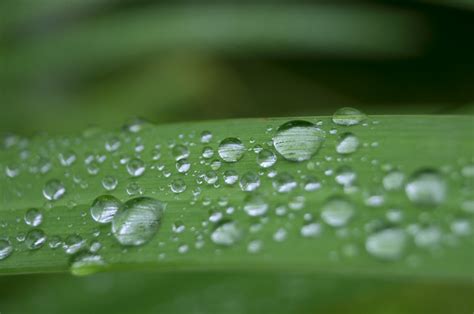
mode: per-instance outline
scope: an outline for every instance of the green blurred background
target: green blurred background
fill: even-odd
[[[322,2],[296,1],[263,2],[242,4],[237,1],[220,1],[220,5],[188,1],[58,0],[2,0],[0,4],[0,131],[11,131],[28,134],[38,131],[61,132],[81,130],[91,124],[106,127],[115,127],[131,117],[138,116],[154,122],[165,122],[242,117],[311,115],[331,114],[339,106],[354,106],[372,114],[472,113],[474,94],[474,2],[469,0],[432,1]]]
[[[348,2],[344,1],[264,1],[244,4],[238,1],[221,1],[217,4],[188,1],[102,0],[1,0],[0,8],[0,132],[27,134],[43,131],[58,134],[80,131],[91,125],[113,129],[132,117],[142,117],[155,123],[245,117],[313,115],[328,115],[343,106],[354,106],[370,114],[474,114],[474,2],[469,0]],[[64,275],[19,276],[0,278],[0,313],[87,313],[96,312],[156,313],[259,313],[263,309],[273,313],[424,313],[473,312],[463,303],[474,291],[472,285],[463,288],[449,283],[386,281],[378,279],[342,278],[295,274],[105,274],[79,279]],[[419,302],[426,297],[430,302]]]

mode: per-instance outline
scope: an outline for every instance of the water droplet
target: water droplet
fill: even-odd
[[[280,228],[276,230],[276,231],[273,235],[273,237],[274,241],[278,242],[282,242],[282,241],[286,240],[287,236],[287,232],[286,229],[282,228]]]
[[[184,232],[185,228],[185,226],[183,222],[181,221],[177,221],[173,224],[172,231],[175,233],[180,233]]]
[[[347,200],[343,198],[339,197],[332,197],[325,202],[322,208],[321,217],[328,225],[335,227],[340,227],[346,225],[353,216],[355,212],[355,208],[353,204]]]
[[[318,128],[313,123],[305,121],[295,120],[281,125],[273,138],[273,144],[277,152],[283,156],[287,160],[300,162],[303,161],[308,160],[318,151],[325,139],[325,132]]]
[[[67,236],[63,244],[63,248],[66,254],[72,255],[80,251],[85,248],[86,244],[86,240],[79,235],[77,234],[72,234],[68,236]]]
[[[239,183],[242,190],[248,192],[255,191],[260,185],[260,179],[258,175],[254,172],[249,171],[249,172],[244,173],[241,177]]]
[[[30,226],[35,227],[39,226],[42,222],[43,220],[43,216],[40,210],[33,208],[31,209],[30,209],[25,213],[24,220],[26,224]]]
[[[231,185],[235,184],[238,180],[238,174],[236,171],[232,170],[227,170],[226,172],[225,170],[223,177],[224,177],[224,181],[227,185]]]
[[[432,226],[433,227],[429,227],[422,229],[417,230],[414,240],[415,244],[420,247],[428,247],[433,246],[438,244],[441,239],[442,234],[439,228]]]
[[[142,160],[137,158],[132,158],[134,159],[129,160],[126,167],[127,168],[127,172],[133,177],[138,177],[142,175],[145,171],[145,164]]]
[[[175,179],[171,182],[170,187],[171,191],[174,193],[181,193],[185,191],[187,187],[186,184],[183,179]]]
[[[144,244],[152,238],[158,230],[164,207],[160,201],[146,197],[138,197],[130,200],[123,204],[123,209],[120,213],[116,214],[112,221],[112,230],[113,234],[120,244],[128,246],[138,246]]]
[[[462,176],[466,177],[467,178],[473,178],[474,176],[474,164],[468,164],[463,167],[461,171]]]
[[[303,186],[304,190],[309,192],[317,190],[320,188],[321,188],[321,184],[317,178],[313,176],[305,176]]]
[[[5,259],[9,256],[10,256],[13,251],[13,248],[10,242],[11,241],[9,241],[5,239],[0,239],[0,261]]]
[[[339,109],[333,114],[332,120],[335,124],[339,125],[348,126],[356,125],[366,119],[366,115],[357,109],[348,107],[344,107]]]
[[[101,182],[104,189],[108,191],[112,191],[115,190],[118,184],[118,180],[113,176],[109,176],[111,175],[104,177]]]
[[[52,235],[54,236],[51,236],[48,242],[48,244],[51,249],[55,249],[61,246],[62,245],[62,241],[60,237],[56,235]]]
[[[120,139],[117,137],[110,137],[105,143],[105,148],[108,152],[112,152],[116,151],[120,148],[121,144]]]
[[[406,245],[406,235],[404,231],[400,229],[392,228],[394,229],[388,229],[382,230],[378,232],[367,237],[365,245],[367,252],[374,257],[379,258],[385,260],[394,260],[398,259],[402,256],[404,249]]]
[[[73,257],[70,267],[70,271],[73,275],[80,276],[84,276],[92,274],[97,272],[106,265],[102,257],[100,255],[84,252]]]
[[[201,143],[209,143],[212,139],[213,136],[211,132],[209,131],[203,131],[201,134],[201,135],[200,139]]]
[[[242,158],[245,152],[245,147],[244,145],[239,139],[235,138],[226,138],[220,142],[218,149],[218,153],[222,160],[226,161],[227,162],[236,162]]]
[[[350,167],[346,166],[342,166],[336,170],[335,177],[336,182],[343,186],[347,187],[353,185],[357,177],[357,175]]]
[[[389,191],[400,190],[403,186],[403,185],[405,178],[404,174],[401,171],[395,170],[388,172],[383,179],[383,185],[385,189],[385,190]]]
[[[76,154],[72,151],[67,151],[59,154],[59,160],[61,165],[67,167],[72,165],[76,160]]]
[[[445,201],[447,191],[447,187],[445,182],[441,175],[437,171],[428,169],[426,170],[421,170],[414,173],[409,179],[405,187],[405,191],[408,198],[414,203],[421,206],[434,207]]]
[[[359,145],[360,144],[358,139],[354,134],[350,133],[345,133],[341,135],[341,136],[338,143],[337,142],[336,149],[337,153],[342,154],[349,154],[353,153],[358,149]]]
[[[182,159],[186,159],[190,156],[190,152],[187,146],[180,144],[173,146],[172,150],[172,154],[176,161],[178,161]]]
[[[466,236],[470,234],[471,232],[471,226],[469,221],[465,219],[457,219],[453,221],[450,226],[451,230],[455,235],[462,236]]]
[[[257,194],[250,194],[252,195],[248,195],[245,199],[244,210],[249,216],[259,216],[264,215],[267,211],[269,206],[268,204],[263,197]]]
[[[264,149],[260,151],[257,156],[257,162],[260,167],[264,168],[268,168],[272,166],[276,163],[277,159],[276,155],[270,150],[266,149]]]
[[[185,173],[189,171],[191,166],[190,162],[186,159],[181,159],[176,162],[176,168],[179,173]]]
[[[217,173],[213,170],[209,171],[207,171],[204,175],[204,179],[207,184],[211,185],[216,183],[218,179],[218,177]]]
[[[304,237],[314,237],[318,236],[321,232],[322,228],[321,224],[315,222],[311,222],[303,225],[300,231],[300,234]]]
[[[44,197],[48,200],[57,200],[61,198],[65,193],[66,189],[62,182],[56,179],[53,179],[48,181],[45,185],[43,189],[43,193]]]
[[[180,245],[179,245],[178,249],[178,253],[183,254],[187,253],[189,250],[189,246],[186,244],[182,244]]]
[[[47,238],[44,232],[40,229],[31,229],[27,234],[25,239],[25,243],[28,249],[33,250],[38,249],[42,247],[46,241]]]
[[[202,157],[206,159],[209,159],[213,157],[214,155],[214,151],[211,147],[207,146],[203,148],[202,153]]]
[[[211,238],[212,242],[218,245],[227,246],[235,245],[234,244],[239,241],[242,236],[242,230],[238,226],[236,222],[232,221],[224,221],[219,224],[211,234]]]
[[[111,222],[113,218],[119,209],[122,203],[118,199],[113,196],[109,195],[103,195],[96,198],[92,204],[90,208],[90,213],[93,219],[97,222],[103,224]]]
[[[291,175],[287,172],[283,172],[278,174],[274,177],[274,178],[272,183],[273,187],[277,192],[282,193],[287,193],[291,191],[297,187],[297,183],[293,177],[292,175]]]
[[[260,240],[254,240],[250,242],[249,242],[247,246],[247,251],[250,253],[254,254],[260,252],[263,246],[263,242]]]

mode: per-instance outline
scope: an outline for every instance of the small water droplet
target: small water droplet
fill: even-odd
[[[201,134],[201,135],[200,139],[201,143],[209,143],[212,139],[213,136],[211,132],[209,131],[203,131]]]
[[[127,172],[133,177],[138,177],[142,175],[145,171],[145,163],[140,159],[136,158],[132,158],[132,159],[128,161],[126,168],[127,168]]]
[[[283,172],[276,175],[273,180],[272,185],[275,190],[280,193],[287,193],[293,190],[297,187],[297,183],[292,175],[291,175],[287,172]]]
[[[337,153],[342,154],[350,154],[355,152],[358,148],[360,143],[359,142],[358,138],[353,134],[348,132],[341,135],[341,136],[338,143],[337,142],[336,149]]]
[[[214,151],[211,147],[207,146],[203,148],[202,153],[203,154],[201,154],[203,158],[208,159],[212,158],[214,155]]]
[[[178,161],[182,159],[186,159],[190,156],[190,152],[187,146],[180,144],[176,145],[172,148],[172,154],[176,161]]]
[[[185,182],[184,180],[179,178],[180,179],[175,179],[171,182],[170,187],[171,191],[174,193],[181,193],[185,191],[187,187]]]
[[[236,171],[232,170],[227,170],[226,172],[225,170],[223,177],[224,177],[224,181],[227,185],[231,185],[235,184],[238,180],[239,179],[238,174]]]
[[[247,251],[250,253],[254,254],[260,252],[263,246],[263,242],[260,240],[252,240],[254,241],[250,241],[247,246]]]
[[[185,173],[189,171],[191,166],[190,162],[186,159],[181,159],[176,162],[176,168],[179,173]]]
[[[31,209],[30,209],[25,213],[24,220],[26,224],[30,226],[35,227],[39,226],[42,222],[43,220],[43,216],[40,210],[33,208]]]
[[[338,109],[333,115],[332,120],[335,124],[339,125],[348,126],[356,125],[360,123],[364,120],[366,119],[366,115],[359,110],[354,108],[346,107],[345,107]]]
[[[317,190],[320,188],[321,188],[321,184],[317,178],[313,176],[305,176],[304,178],[303,187],[305,191],[309,192]]]
[[[321,232],[322,228],[321,224],[314,222],[310,222],[303,225],[300,230],[300,234],[304,237],[314,237],[318,236]]]
[[[62,182],[56,179],[51,179],[53,180],[50,180],[44,185],[43,192],[44,197],[48,200],[57,200],[61,198],[65,193],[66,189]]]
[[[242,236],[242,231],[235,221],[224,221],[219,224],[211,234],[211,238],[212,242],[218,245],[227,246],[231,246],[238,242]]]
[[[183,222],[181,221],[177,221],[173,224],[172,231],[175,233],[181,233],[185,231],[185,226]]]
[[[347,187],[352,186],[357,178],[357,174],[348,166],[342,166],[336,170],[335,177],[336,182],[343,186]]]
[[[406,235],[404,231],[400,229],[392,228],[379,231],[378,232],[367,237],[365,244],[366,249],[369,254],[377,258],[385,260],[395,260],[399,259],[402,255],[406,244]]]
[[[387,173],[383,179],[383,185],[385,189],[385,190],[389,191],[400,190],[403,186],[403,185],[405,178],[404,174],[400,171],[396,170],[393,170],[388,173]]]
[[[73,275],[80,276],[84,276],[96,273],[106,265],[106,264],[102,257],[99,255],[87,252],[83,252],[73,257],[70,266],[70,271]]]
[[[119,138],[114,136],[106,140],[105,144],[105,148],[108,152],[112,152],[116,151],[120,148],[121,144],[121,142]]]
[[[218,153],[222,160],[226,161],[227,162],[236,162],[242,158],[245,152],[245,147],[244,145],[239,139],[230,137],[232,138],[227,138],[221,141],[218,148]]]
[[[315,126],[313,123],[299,120],[294,120],[281,125],[273,138],[273,144],[277,152],[287,160],[300,162],[303,161],[308,160],[318,151],[325,139],[325,132]]]
[[[274,241],[279,242],[283,242],[287,237],[287,233],[286,229],[282,228],[280,228],[276,230],[276,231],[273,235],[273,237]]]
[[[156,233],[159,227],[164,207],[161,202],[152,198],[144,197],[138,197],[130,200],[123,204],[123,209],[120,213],[116,214],[112,221],[112,231],[114,236],[122,245],[131,246],[138,246],[143,244],[150,240]]]
[[[437,171],[428,169],[415,172],[409,179],[405,187],[405,191],[408,198],[414,203],[421,206],[434,207],[442,203],[446,199],[447,188],[446,184],[442,176]]]
[[[264,149],[260,151],[257,156],[257,162],[260,167],[264,168],[268,168],[272,166],[276,163],[277,159],[276,155],[270,150],[268,149]]]
[[[68,151],[60,153],[58,157],[61,165],[65,167],[71,166],[76,160],[76,154],[72,151]]]
[[[239,183],[242,190],[242,191],[251,192],[257,190],[260,185],[260,180],[259,175],[254,172],[250,171],[245,173],[241,176]]]
[[[81,236],[77,234],[72,234],[68,236],[67,236],[63,244],[63,248],[66,254],[72,255],[80,251],[85,248],[86,244],[86,240]]]
[[[0,239],[0,261],[5,259],[9,256],[10,256],[13,251],[13,248],[9,240],[4,239]]]
[[[47,238],[44,232],[40,229],[31,229],[27,234],[25,239],[25,243],[28,249],[33,250],[38,249],[42,247],[46,241]]]
[[[328,199],[324,204],[322,208],[321,217],[328,225],[335,227],[340,227],[346,225],[353,216],[355,212],[355,208],[353,204],[344,198],[336,196]]]
[[[96,198],[92,204],[90,208],[90,213],[93,219],[97,222],[103,224],[111,222],[113,218],[119,209],[122,203],[118,199],[113,196],[109,195],[103,195]]]
[[[109,175],[103,178],[101,182],[104,189],[108,191],[112,191],[115,190],[118,184],[118,180],[113,176]]]
[[[268,204],[263,197],[257,194],[250,194],[245,198],[244,211],[250,216],[261,216],[265,214],[268,210],[269,205]]]

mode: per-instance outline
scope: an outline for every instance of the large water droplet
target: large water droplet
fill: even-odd
[[[152,238],[158,230],[164,207],[161,202],[152,198],[144,197],[138,197],[128,201],[123,205],[123,209],[120,213],[116,214],[112,221],[112,230],[113,234],[120,244],[128,246],[138,246],[144,244]]]
[[[224,221],[218,225],[211,235],[211,240],[216,244],[224,246],[230,246],[234,244],[239,241],[242,236],[242,231],[239,227],[236,222],[232,221]]]
[[[52,179],[47,182],[46,183],[43,189],[43,193],[44,197],[48,200],[57,200],[61,198],[65,193],[66,189],[62,182],[56,179]]]
[[[25,243],[28,249],[33,250],[41,248],[45,243],[47,238],[44,232],[40,229],[31,229],[27,234],[25,239]]]
[[[367,252],[374,257],[386,260],[394,260],[398,259],[402,256],[404,249],[406,245],[406,235],[404,231],[400,229],[392,228],[394,229],[386,229],[378,232],[367,237],[365,245]]]
[[[353,204],[344,198],[338,197],[332,197],[325,202],[322,208],[321,217],[328,225],[335,227],[340,227],[346,225],[353,216],[355,212],[355,208]]]
[[[4,239],[0,239],[0,260],[6,259],[9,255],[10,256],[13,251],[13,248],[9,240]]]
[[[218,151],[219,156],[225,161],[228,162],[236,162],[242,158],[245,152],[245,147],[244,145],[239,139],[235,138],[226,138],[219,144]]]
[[[111,222],[113,218],[119,209],[122,203],[118,199],[113,196],[109,195],[103,195],[96,198],[92,204],[90,208],[90,213],[93,219],[97,222],[103,224]]]
[[[438,205],[445,201],[447,190],[447,186],[442,176],[437,171],[428,169],[426,170],[421,170],[414,173],[409,179],[405,187],[405,191],[408,198],[414,203],[421,206],[433,207]]]
[[[341,135],[341,136],[338,143],[337,142],[336,149],[337,153],[342,154],[350,154],[355,152],[359,146],[359,141],[357,137],[354,134],[350,133],[345,133]]]
[[[40,210],[33,208],[31,209],[30,209],[25,213],[24,220],[26,224],[30,226],[35,227],[39,226],[42,222],[43,220],[43,216]]]
[[[315,126],[313,123],[299,120],[294,120],[281,125],[273,138],[273,144],[278,153],[288,160],[301,162],[302,161],[308,160],[318,151],[325,139],[325,132]]]
[[[366,115],[357,109],[348,107],[344,107],[339,109],[333,114],[332,121],[336,124],[346,126],[350,126],[359,124],[361,122],[366,119]]]

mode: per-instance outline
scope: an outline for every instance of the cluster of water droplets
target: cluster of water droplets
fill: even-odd
[[[278,126],[268,126],[257,138],[241,138],[234,134],[219,135],[207,130],[180,134],[170,138],[160,138],[160,134],[146,133],[147,124],[140,120],[133,120],[123,128],[123,133],[102,138],[92,131],[81,140],[67,139],[48,143],[53,151],[62,151],[57,155],[30,156],[27,144],[16,138],[6,139],[4,145],[19,147],[20,159],[29,160],[27,170],[21,163],[5,165],[5,178],[14,181],[25,171],[35,174],[42,183],[43,208],[29,208],[21,219],[26,229],[14,238],[0,236],[0,261],[14,254],[16,241],[28,250],[35,251],[47,245],[52,250],[60,249],[70,257],[71,271],[79,276],[107,267],[107,260],[101,252],[119,245],[124,255],[135,247],[154,246],[158,260],[165,260],[170,248],[184,255],[211,245],[217,254],[223,254],[231,247],[244,247],[249,254],[256,255],[266,251],[266,242],[285,243],[289,237],[299,237],[310,243],[313,238],[335,235],[340,245],[329,252],[327,258],[338,259],[340,255],[350,258],[363,252],[377,259],[389,261],[399,260],[407,257],[411,241],[417,247],[433,252],[453,244],[471,234],[471,216],[474,212],[474,201],[468,192],[460,205],[463,214],[456,215],[447,225],[432,224],[434,212],[444,204],[449,196],[448,179],[441,169],[423,167],[407,172],[395,166],[383,164],[377,159],[370,159],[368,151],[378,149],[380,142],[368,141],[357,133],[362,128],[372,128],[376,133],[377,121],[370,121],[366,115],[354,108],[342,108],[335,113],[329,123],[310,119],[286,121]],[[96,226],[91,234],[76,233],[72,224],[67,234],[47,234],[43,224],[49,210],[61,205],[76,211],[78,190],[96,197],[81,214],[85,224],[92,223]],[[460,171],[461,177],[472,183],[474,176],[474,164],[465,163]],[[405,210],[397,207],[396,199],[409,200],[417,212],[405,217]],[[98,140],[102,149],[90,152],[81,150],[81,141]],[[364,171],[372,171],[375,177],[368,183]],[[199,223],[186,219],[187,215],[202,219]],[[166,213],[167,202],[172,203],[172,212]],[[358,167],[361,163],[367,166],[361,171]],[[361,210],[363,205],[374,211]],[[262,234],[271,234],[266,239]]]

